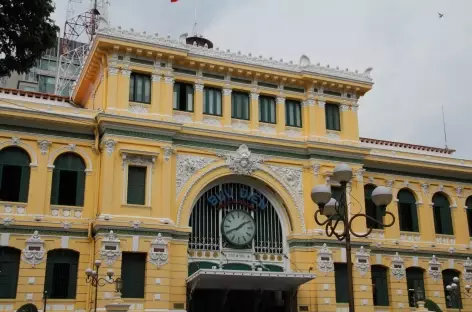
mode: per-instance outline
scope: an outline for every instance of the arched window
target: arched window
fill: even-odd
[[[406,269],[407,286],[407,290],[409,301],[409,306],[411,307],[415,307],[416,300],[414,296],[415,292],[411,290],[420,290],[424,293],[425,288],[424,287],[424,271],[422,268],[416,267],[411,267]]]
[[[83,206],[84,201],[85,183],[85,171],[86,167],[82,158],[74,153],[64,153],[55,160],[54,165],[53,177],[51,195],[51,204],[55,205],[78,206]]]
[[[333,198],[339,203],[341,199],[342,195],[342,188],[339,186],[331,185],[331,189],[332,197]],[[345,211],[343,210],[344,211],[340,211],[341,218],[342,220],[344,219],[344,215]],[[339,209],[342,207],[338,206]]]
[[[76,296],[76,287],[78,267],[79,257],[79,253],[75,251],[67,249],[56,249],[48,252],[47,255],[46,276],[45,281],[45,289],[48,293],[48,298],[61,299],[74,299]]]
[[[38,311],[37,307],[33,304],[29,304],[31,303],[27,304],[26,304],[20,307],[17,311],[18,312],[38,312]]]
[[[376,186],[371,184],[369,184],[364,186],[365,205],[366,213],[369,216],[375,220],[382,222],[383,220],[383,216],[380,208],[376,206],[372,200],[372,193]],[[381,225],[374,221],[368,218],[366,220],[366,224],[368,228],[380,229],[384,228]]]
[[[16,297],[18,279],[21,251],[17,249],[9,247],[0,247],[0,299],[15,299]]]
[[[372,265],[371,268],[371,276],[372,282],[373,298],[374,306],[389,306],[388,280],[388,270],[386,267],[379,265]]]
[[[460,278],[460,274],[458,271],[451,269],[445,269],[447,270],[443,270],[442,274],[443,280],[443,284],[446,301],[446,306],[449,308],[461,309],[462,307],[461,293]],[[452,282],[453,284],[453,280],[454,276],[459,278],[459,282],[455,283],[458,285],[458,290],[460,290],[456,292],[456,295],[452,295],[446,290],[446,286],[451,284]]]
[[[466,201],[466,205],[467,209],[466,209],[468,224],[469,236],[472,237],[472,196],[469,196]]]
[[[16,147],[8,147],[0,151],[0,176],[1,180],[0,191],[0,201],[21,202],[28,202],[28,194],[30,175],[30,159],[28,154],[23,149]]]
[[[453,235],[453,229],[451,213],[449,200],[444,194],[440,193],[436,193],[433,197],[433,207],[435,230],[436,234],[442,234]]]
[[[397,198],[398,200],[398,207],[400,231],[419,232],[418,219],[416,203],[415,197],[411,191],[406,189],[403,189],[398,192]]]

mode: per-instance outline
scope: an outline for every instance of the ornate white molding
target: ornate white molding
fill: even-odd
[[[329,272],[334,272],[334,264],[332,256],[332,251],[328,248],[326,243],[324,243],[322,247],[319,250],[317,254],[317,263],[318,269],[319,271],[324,273],[325,277]]]
[[[370,251],[361,246],[356,252],[356,258],[355,267],[362,277],[364,277],[367,272],[369,271],[370,265],[370,260],[369,262],[370,255]]]
[[[249,124],[250,123],[239,120],[232,120],[232,121],[231,125],[233,129],[240,130],[249,130]]]
[[[302,136],[302,132],[300,128],[286,127],[285,132],[286,136],[289,137],[300,137]]]
[[[133,113],[140,114],[147,114],[149,111],[149,104],[144,104],[131,102],[130,104],[129,102],[129,111]]]
[[[313,173],[315,176],[315,177],[319,175],[320,171],[321,165],[317,163],[316,163],[312,165]]]
[[[174,78],[171,76],[165,76],[164,82],[166,83],[164,84],[174,84]]]
[[[110,76],[114,76],[118,75],[119,69],[114,67],[108,67],[108,75]]]
[[[351,111],[356,112],[358,112],[359,106],[358,104],[354,104],[352,105],[351,106]]]
[[[463,272],[463,276],[464,280],[468,283],[471,283],[472,281],[472,262],[470,259],[470,257],[467,257],[467,259],[463,264],[464,268]]]
[[[435,281],[438,281],[440,278],[441,280],[441,265],[439,261],[437,259],[435,255],[433,255],[431,261],[429,261],[429,265],[428,272],[429,276]]]
[[[362,168],[360,168],[355,171],[356,178],[359,183],[363,183],[363,175],[366,170]]]
[[[46,155],[47,154],[52,143],[50,141],[44,140],[40,140],[42,141],[38,141],[38,146],[42,155]]]
[[[120,242],[116,235],[113,231],[110,231],[108,235],[102,240],[101,244],[101,248],[100,252],[101,258],[105,261],[108,266],[112,266],[116,260],[120,257],[121,257]]]
[[[68,151],[72,151],[76,153],[82,157],[85,163],[86,167],[85,173],[86,171],[87,175],[93,171],[93,167],[91,159],[88,154],[88,153],[83,150],[83,149],[78,147],[74,144],[69,144],[65,146],[63,146],[55,150],[51,153],[49,153],[48,166],[48,170],[52,170],[54,168],[54,164],[53,164],[56,158],[61,154]]]
[[[37,230],[35,230],[32,236],[26,240],[26,245],[22,252],[22,260],[27,263],[32,265],[33,267],[38,264],[44,261],[44,256],[46,252],[44,248],[44,241],[41,239]]]
[[[462,191],[463,191],[462,187],[459,186],[455,188],[456,194],[458,197],[462,197]]]
[[[392,275],[398,280],[399,280],[403,279],[406,275],[405,267],[404,265],[404,261],[401,257],[397,251],[395,255],[393,258],[392,257],[390,268]]]
[[[341,104],[343,105],[340,105],[340,112],[344,112],[349,111],[349,106],[345,104]]]
[[[170,159],[173,152],[173,148],[170,146],[166,146],[163,148],[164,152],[164,159],[166,162]]]
[[[121,71],[121,75],[126,77],[130,77],[131,73],[131,70],[126,69],[122,69]]]
[[[198,92],[202,92],[204,87],[204,84],[202,83],[195,83],[194,86],[195,91]]]
[[[311,107],[315,106],[315,101],[312,99],[309,99],[305,100],[302,104],[302,106],[304,106],[308,107],[313,106]]]
[[[107,154],[110,156],[111,156],[113,152],[116,145],[116,142],[112,139],[106,139],[102,141],[101,147],[106,149]]]
[[[394,180],[390,179],[386,181],[386,186],[390,188],[392,188],[393,184],[394,184]]]
[[[220,127],[221,126],[221,122],[219,118],[213,117],[204,117],[203,120],[203,124],[209,125],[212,126]]]
[[[236,174],[241,175],[251,175],[254,171],[258,169],[259,164],[265,161],[265,158],[261,156],[253,156],[251,152],[246,145],[242,144],[235,152],[230,152],[218,153],[217,156],[224,159],[226,161],[226,165]]]
[[[228,88],[224,88],[223,91],[223,96],[230,96],[232,92],[232,89]]]
[[[11,217],[4,217],[2,220],[3,225],[6,227],[10,226],[11,224],[15,222],[15,220]]]
[[[182,123],[192,123],[193,121],[192,116],[191,114],[187,114],[175,113],[175,111],[173,115],[173,119],[175,122]]]
[[[210,157],[197,156],[185,154],[178,154],[176,158],[177,162],[176,166],[177,170],[176,175],[176,191],[177,197],[185,184],[191,177],[193,175],[198,171],[209,164],[215,161],[215,159]]]
[[[285,99],[286,101],[285,97],[279,96],[276,98],[276,104],[285,104]]]
[[[272,68],[291,72],[300,73],[304,72],[338,77],[371,83],[372,79],[370,76],[372,69],[371,67],[362,72],[355,71],[351,71],[337,67],[323,66],[322,65],[304,61],[297,63],[280,61],[272,58],[266,58],[254,56],[250,53],[246,55],[241,53],[221,49],[210,49],[207,47],[200,47],[196,45],[188,45],[178,39],[172,39],[167,37],[136,32],[132,30],[125,30],[120,27],[116,28],[105,25],[96,32],[96,33],[106,36],[135,40],[160,46],[168,47],[186,51],[189,55],[193,55],[214,58],[240,64],[241,63],[250,65],[261,66],[265,68]]]
[[[160,82],[161,80],[161,75],[159,74],[153,74],[152,77],[152,82]]]
[[[318,100],[317,103],[318,107],[323,108],[325,108],[326,102],[322,100]]]
[[[262,123],[259,127],[259,131],[262,133],[273,134],[275,135],[276,133],[276,129],[275,125],[263,124]]]
[[[424,194],[428,194],[429,192],[429,184],[426,182],[425,182],[421,184],[421,187]]]
[[[126,152],[122,152],[122,165],[123,169],[125,168],[126,164],[137,165],[145,166],[150,165],[152,170],[154,169],[154,165],[157,157],[156,155],[143,155],[132,153]]]
[[[252,92],[250,96],[251,96],[251,100],[258,100],[259,98],[259,93],[253,92]]]
[[[155,265],[159,268],[164,265],[168,263],[169,254],[168,249],[168,241],[162,237],[161,233],[158,233],[157,237],[155,239],[151,244],[151,246],[149,254],[149,261]]]

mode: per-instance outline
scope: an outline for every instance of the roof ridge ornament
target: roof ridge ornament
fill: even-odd
[[[264,156],[253,156],[251,152],[248,147],[244,143],[234,152],[230,152],[218,153],[217,156],[221,158],[225,159],[227,165],[235,174],[242,175],[250,175],[259,168],[259,164],[263,163],[266,160]]]

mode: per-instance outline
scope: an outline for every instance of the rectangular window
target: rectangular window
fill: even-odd
[[[145,205],[146,189],[146,174],[147,168],[139,166],[128,166],[128,176],[127,199],[127,203],[137,205]]]
[[[347,265],[344,263],[335,263],[335,282],[336,302],[339,303],[348,303],[348,292],[347,271]]]
[[[286,100],[285,102],[286,114],[286,124],[287,126],[298,127],[302,127],[301,108],[301,103],[298,101],[290,100]]]
[[[275,100],[273,97],[265,96],[261,96],[263,95],[259,96],[259,120],[260,122],[271,123],[275,124],[276,122],[276,107]]]
[[[150,104],[151,100],[151,79],[150,75],[134,73],[131,73],[130,80],[129,101]]]
[[[185,83],[179,82],[175,82],[173,89],[173,109],[175,110],[182,111],[193,112],[194,89],[193,85]]]
[[[203,113],[205,114],[212,115],[216,115],[221,116],[222,114],[222,94],[221,89],[214,88],[208,87],[204,87],[203,99],[204,107]]]
[[[247,120],[249,120],[250,116],[249,111],[249,94],[243,92],[233,91],[232,94],[232,118]]]
[[[325,107],[326,127],[326,129],[339,131],[341,130],[340,125],[340,118],[339,105],[335,104],[326,104]]]
[[[144,298],[145,290],[145,276],[146,258],[146,254],[144,253],[123,252],[122,255],[121,273],[121,277],[123,280],[122,298]]]
[[[388,290],[388,286],[387,269],[383,267],[377,266],[372,266],[371,269],[372,273],[371,277],[372,281],[373,293],[373,298],[374,306],[389,306]]]

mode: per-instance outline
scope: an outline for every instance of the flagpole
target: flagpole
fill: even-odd
[[[196,31],[197,19],[197,0],[194,0],[194,19],[193,34],[191,35],[196,35]]]

